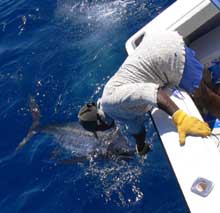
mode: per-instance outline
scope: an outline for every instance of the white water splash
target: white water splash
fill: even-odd
[[[128,8],[131,4],[135,4],[135,0],[127,0],[123,1],[121,0],[101,2],[99,1],[95,1],[91,4],[88,0],[84,0],[76,3],[75,0],[59,0],[57,4],[57,8],[56,15],[59,17],[63,17],[67,20],[70,20],[74,22],[75,22],[77,18],[77,22],[85,22],[89,25],[96,23],[102,23],[103,26],[108,26],[105,24],[115,24],[121,20],[122,19],[126,18],[126,15]]]
[[[140,182],[140,178],[142,174],[142,170],[144,167],[143,162],[135,160],[135,162],[129,162],[121,160],[115,160],[110,162],[104,166],[99,165],[97,161],[91,161],[88,170],[84,171],[86,176],[93,176],[97,178],[100,184],[96,184],[97,191],[101,191],[102,196],[105,199],[106,203],[112,202],[119,206],[126,207],[136,204],[142,200],[144,195],[139,186]]]

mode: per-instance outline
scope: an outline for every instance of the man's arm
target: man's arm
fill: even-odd
[[[171,116],[179,109],[177,106],[170,98],[163,90],[161,87],[159,90],[158,88],[157,99],[157,104],[159,108],[163,110]]]
[[[157,103],[158,107],[166,112],[170,115],[172,116],[178,109],[178,108],[176,105],[164,91],[160,88],[158,91],[157,96]],[[146,143],[145,142],[145,137],[146,133],[145,129],[142,129],[142,131],[138,133],[133,135],[136,141],[137,149],[138,153],[142,153],[145,150],[145,153],[142,154],[146,154],[146,151],[149,151],[150,149],[150,145]]]
[[[210,135],[211,131],[207,123],[201,121],[195,117],[187,115],[184,111],[179,109],[177,106],[163,90],[164,89],[159,89],[157,95],[157,101],[158,107],[166,112],[170,115],[172,116],[173,121],[175,124],[177,128],[179,135],[180,141],[180,145],[184,145],[185,143],[185,139],[188,134],[201,136],[205,137],[209,135]]]

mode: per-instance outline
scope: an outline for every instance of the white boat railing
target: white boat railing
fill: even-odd
[[[187,40],[190,35],[214,17],[219,14],[220,9],[215,5],[220,5],[220,1],[218,0],[213,1],[207,0],[178,0],[149,23],[127,40],[126,45],[126,49],[128,54],[130,55],[138,45],[141,41],[144,34],[156,29],[176,30]]]

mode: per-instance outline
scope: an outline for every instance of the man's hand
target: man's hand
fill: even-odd
[[[143,156],[147,154],[148,152],[152,150],[152,145],[147,143],[144,143],[142,147],[139,147],[137,144],[136,147],[137,153],[141,156]]]
[[[151,150],[152,146],[152,145],[145,142],[145,139],[146,133],[144,128],[141,132],[140,130],[140,133],[133,135],[136,141],[136,149],[138,154],[140,155],[144,155],[146,154]]]
[[[176,124],[179,135],[180,145],[184,145],[185,143],[185,139],[188,134],[200,136],[205,137],[210,135],[211,134],[211,130],[208,125],[208,124],[202,121],[201,121],[195,117],[191,116],[188,116],[185,112],[181,110],[178,110],[173,114],[172,119],[173,117],[173,122]]]

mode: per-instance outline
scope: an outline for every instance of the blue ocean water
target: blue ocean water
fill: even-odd
[[[154,151],[145,159],[136,158],[130,161],[106,160],[101,161],[92,159],[83,163],[71,164],[59,164],[52,156],[56,143],[50,136],[40,133],[35,135],[21,151],[15,154],[15,149],[26,135],[32,123],[32,119],[29,107],[29,96],[34,97],[39,106],[41,113],[40,125],[77,121],[77,113],[81,105],[85,103],[88,99],[95,100],[100,96],[104,85],[112,74],[116,71],[126,57],[125,42],[130,36],[174,2],[174,0],[57,0],[0,0],[0,7],[0,134],[0,213],[22,212],[54,212],[58,213],[67,212],[158,212],[187,212],[188,210],[173,173],[170,167],[152,123],[148,124],[148,138],[154,145]]]

